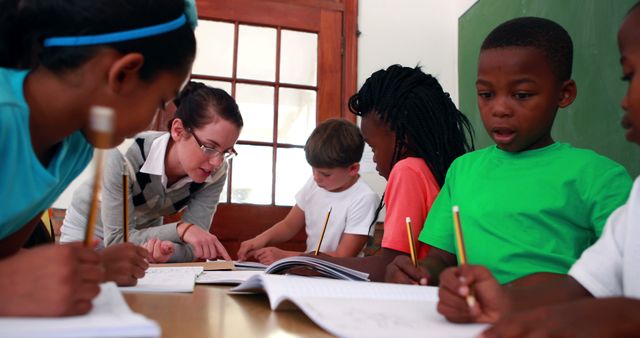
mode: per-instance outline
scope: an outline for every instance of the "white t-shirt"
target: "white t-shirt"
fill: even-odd
[[[340,192],[331,192],[319,187],[311,177],[295,196],[297,206],[304,211],[307,237],[307,252],[315,250],[321,234],[328,211],[331,207],[331,213],[320,249],[321,252],[330,252],[336,250],[343,233],[362,235],[367,235],[379,201],[378,195],[360,178],[349,188]]]
[[[594,297],[603,297],[622,296],[640,298],[640,177],[636,179],[627,202],[612,213],[608,219],[600,239],[592,246],[583,252],[582,256],[570,269],[569,274],[590,292]]]

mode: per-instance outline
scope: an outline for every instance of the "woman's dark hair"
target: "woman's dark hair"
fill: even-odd
[[[91,35],[117,32],[160,24],[176,19],[184,13],[185,4],[183,0],[0,0],[0,66],[25,69],[43,65],[49,70],[57,73],[76,68],[91,59],[100,48],[109,47],[123,53],[137,52],[144,56],[144,63],[140,71],[140,78],[150,82],[159,71],[170,71],[176,73],[187,73],[195,57],[196,45],[194,33],[188,23],[172,31],[153,36],[120,42],[97,45],[65,47],[43,47],[44,39],[50,37]]]
[[[225,91],[221,89],[210,87],[200,82],[190,81],[185,87],[174,101],[177,108],[173,119],[169,120],[167,126],[170,131],[174,119],[179,118],[186,129],[197,129],[204,126],[212,120],[212,114],[216,114],[223,119],[232,123],[239,128],[243,128],[243,120],[238,107],[234,99]]]
[[[467,117],[458,110],[453,102],[434,77],[421,71],[420,67],[413,68],[393,65],[385,70],[380,70],[372,74],[359,91],[349,99],[349,109],[355,114],[363,117],[373,112],[396,133],[396,143],[392,161],[392,167],[399,160],[400,152],[404,146],[414,155],[423,159],[431,171],[439,185],[443,185],[446,173],[453,160],[465,153],[474,149],[473,139],[473,129]]]

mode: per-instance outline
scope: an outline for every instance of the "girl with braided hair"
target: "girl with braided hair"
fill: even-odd
[[[334,262],[370,273],[370,280],[384,280],[385,267],[398,255],[410,255],[405,219],[411,217],[413,237],[415,244],[430,208],[441,188],[448,168],[455,158],[473,149],[473,129],[465,115],[461,113],[434,77],[425,73],[418,67],[413,68],[393,65],[385,70],[379,70],[370,76],[359,91],[349,99],[349,109],[361,118],[361,128],[365,141],[371,147],[377,172],[388,181],[383,198],[377,210],[375,220],[384,204],[386,208],[381,255],[359,258],[323,258]],[[420,243],[417,248],[418,259],[425,257],[430,247]]]

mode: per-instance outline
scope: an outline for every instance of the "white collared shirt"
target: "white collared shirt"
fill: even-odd
[[[167,133],[159,137],[154,140],[144,163],[140,170],[140,172],[152,175],[156,175],[161,177],[161,181],[166,191],[171,191],[179,188],[193,181],[190,176],[187,175],[176,182],[171,187],[167,188],[168,180],[165,168],[165,160],[167,148],[170,137],[170,133]],[[209,183],[213,182],[213,177],[210,175],[206,178],[205,183]]]

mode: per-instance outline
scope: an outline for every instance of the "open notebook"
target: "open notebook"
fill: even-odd
[[[411,336],[432,337],[476,337],[486,326],[482,324],[456,324],[450,323],[436,311],[437,299],[437,288],[433,287],[381,283],[349,281],[293,276],[265,275],[253,276],[245,282],[230,290],[231,293],[267,293],[272,309],[285,309],[289,303],[293,303],[318,325],[332,334],[343,337],[407,337]]]
[[[262,274],[264,273],[262,271],[248,270],[240,271],[205,271],[199,275],[196,279],[196,284],[240,284],[255,275]]]
[[[163,266],[159,267],[155,266],[147,269],[144,277],[138,280],[136,286],[124,286],[119,289],[124,292],[149,292],[153,293],[157,292],[161,293],[168,292],[185,292],[189,293],[194,291],[196,278],[203,272],[203,267],[178,266],[180,267]]]
[[[311,270],[316,273],[328,278],[357,281],[369,281],[369,274],[317,258],[308,256],[295,256],[279,260],[273,263],[266,268],[265,273],[270,274],[285,274],[290,273],[304,275],[304,270]]]
[[[159,326],[153,321],[139,314],[132,312],[114,283],[106,283],[101,285],[101,293],[93,300],[93,308],[87,315],[68,317],[45,318],[37,317],[0,317],[0,337],[19,337],[23,338],[36,337],[45,337],[49,338],[58,337],[159,337],[161,332]]]

